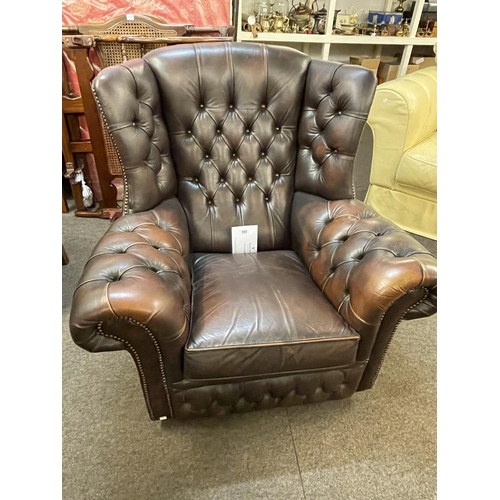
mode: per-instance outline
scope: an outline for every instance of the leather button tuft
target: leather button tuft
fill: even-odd
[[[275,177],[279,178],[281,176],[279,175],[281,174],[277,173],[276,172]]]
[[[341,115],[342,113],[342,111],[339,111],[338,114]]]
[[[229,106],[230,109],[234,108],[234,107],[231,103]]]
[[[266,106],[267,105],[263,104],[262,103],[261,108],[266,108]]]
[[[236,157],[236,153],[232,153],[232,156],[235,157]]]
[[[194,181],[198,183],[199,181],[199,179],[198,178],[194,178]]]
[[[235,202],[236,200],[236,202],[240,202],[240,198],[236,198]]]
[[[217,129],[217,133],[221,133],[221,130],[219,129]]]
[[[265,199],[265,201],[269,201],[269,197],[266,196]]]
[[[249,133],[250,131],[250,129],[246,129],[246,133]]]
[[[204,108],[204,105],[202,104],[200,104],[200,108]]]
[[[187,134],[192,134],[192,132],[193,131],[189,130],[188,129]]]
[[[248,181],[253,181],[253,177],[248,177]]]
[[[212,200],[208,199],[210,200],[207,200],[207,204],[210,205],[212,205],[213,201],[212,203]]]
[[[220,182],[223,183],[225,182],[225,179],[224,178],[220,178]]]
[[[281,127],[276,127],[276,130],[279,131],[281,130]]]
[[[265,151],[261,152],[261,156],[265,156],[267,154],[264,152]]]
[[[209,159],[207,158],[211,157],[207,154],[205,156],[205,158]]]

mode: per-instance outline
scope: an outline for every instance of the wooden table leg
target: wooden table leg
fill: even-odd
[[[62,245],[62,265],[67,265],[69,263],[69,259],[64,247],[64,245]]]
[[[67,213],[69,212],[69,208],[65,197],[64,189],[63,187],[62,194],[62,213]]]

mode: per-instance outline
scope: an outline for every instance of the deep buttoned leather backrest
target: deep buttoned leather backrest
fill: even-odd
[[[231,226],[258,224],[258,250],[290,248],[289,218],[293,196],[298,122],[302,104],[304,84],[310,57],[288,48],[239,43],[209,43],[174,46],[150,52],[144,58],[154,73],[160,89],[163,112],[171,143],[171,152],[177,173],[178,197],[186,212],[191,236],[192,251],[231,252]]]
[[[361,132],[373,98],[376,82],[373,74],[364,68],[314,60],[294,49],[261,44],[235,43],[184,44],[157,49],[138,59],[105,69],[94,80],[93,87],[96,100],[116,146],[124,170],[125,188],[124,213],[131,213],[151,209],[167,198],[177,196],[187,216],[192,252],[231,252],[231,226],[258,225],[258,250],[290,249],[290,212],[294,191],[302,191],[334,200],[352,197],[352,167]]]

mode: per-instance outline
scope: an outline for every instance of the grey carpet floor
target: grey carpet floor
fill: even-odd
[[[104,220],[79,218],[70,213],[62,216],[63,241],[71,263],[62,269],[63,445],[63,499],[68,500],[99,499],[121,500],[192,499],[241,499],[424,500],[436,498],[436,344],[437,316],[402,323],[391,345],[377,382],[372,390],[355,394],[350,400],[190,421],[151,422],[147,414],[135,365],[127,352],[90,354],[76,346],[70,338],[68,326],[72,294],[87,258],[96,242],[110,225]],[[365,172],[357,171],[359,184],[366,178]],[[430,249],[435,250],[435,242],[430,242]],[[363,187],[357,194],[362,199]]]

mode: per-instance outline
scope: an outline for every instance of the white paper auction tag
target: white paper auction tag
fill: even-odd
[[[129,21],[134,21],[135,17],[134,18],[134,14],[126,14],[126,20]]]
[[[234,226],[231,228],[232,234],[232,253],[252,253],[257,252],[258,230],[258,225],[249,225],[247,226]]]

